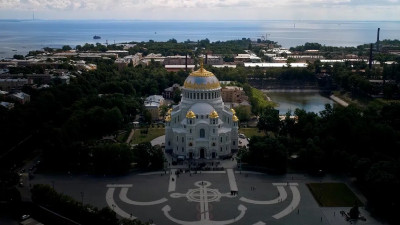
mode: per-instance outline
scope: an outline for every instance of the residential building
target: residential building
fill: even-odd
[[[222,99],[224,102],[236,103],[240,103],[243,101],[247,101],[248,99],[248,98],[243,90],[243,88],[235,86],[226,86],[221,89],[221,93]]]
[[[145,107],[151,114],[153,122],[155,120],[159,120],[160,118],[160,106],[163,105],[164,105],[164,100],[163,96],[159,95],[151,95],[145,99],[144,104]]]
[[[23,92],[19,92],[17,93],[11,94],[9,97],[13,100],[17,101],[18,103],[23,104],[30,102],[30,95]]]
[[[31,84],[29,80],[25,78],[19,78],[17,79],[0,79],[0,89],[4,91],[10,91],[21,90],[24,85],[26,85]]]
[[[181,90],[183,88],[180,85],[175,83],[175,84],[172,85],[172,86],[165,89],[164,90],[163,94],[162,94],[165,99],[172,99],[174,95],[174,93],[177,89]]]
[[[164,65],[184,65],[188,64],[189,65],[193,65],[194,63],[194,59],[193,59],[188,56],[183,56],[178,55],[174,56],[169,56],[165,57],[164,61]],[[186,61],[187,59],[187,63]]]
[[[4,101],[0,102],[0,106],[1,106],[9,110],[13,108],[14,108],[14,103],[6,102],[2,102]]]

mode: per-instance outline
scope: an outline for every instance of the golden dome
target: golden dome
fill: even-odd
[[[230,109],[234,116],[236,113],[236,111],[232,108]]]
[[[219,118],[219,117],[218,113],[214,110],[215,111],[212,111],[209,115],[210,118],[214,119]]]
[[[200,63],[200,69],[191,73],[190,76],[199,77],[210,77],[215,75],[211,72],[204,69],[202,61]]]
[[[192,119],[196,118],[196,116],[194,112],[190,110],[190,111],[187,112],[186,117],[187,118]]]
[[[167,111],[167,115],[170,115],[173,109],[171,108]]]
[[[232,118],[233,121],[235,122],[239,121],[238,117],[235,115],[233,115]]]
[[[208,71],[203,68],[203,64],[201,61],[200,65],[200,69],[191,73],[186,79],[184,83],[184,88],[193,89],[208,90],[213,89],[217,89],[221,87],[219,81],[212,72]]]
[[[169,115],[168,114],[165,118],[166,123],[167,122],[170,122],[171,120],[171,116]]]

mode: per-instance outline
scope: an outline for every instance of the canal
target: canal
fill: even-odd
[[[272,101],[278,103],[280,106],[276,107],[279,111],[279,115],[284,115],[287,111],[291,110],[293,115],[295,109],[298,108],[303,109],[308,112],[313,112],[317,113],[325,109],[325,104],[331,104],[333,107],[334,101],[320,94],[319,90],[263,90],[271,100]]]

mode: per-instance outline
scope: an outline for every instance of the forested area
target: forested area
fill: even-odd
[[[118,71],[111,60],[104,60],[99,62],[97,70],[84,73],[71,80],[70,85],[55,85],[50,88],[39,90],[27,87],[23,91],[31,95],[31,102],[23,105],[17,104],[15,108],[10,111],[0,107],[0,123],[2,127],[0,134],[2,141],[1,154],[6,153],[24,139],[28,138],[29,145],[18,146],[24,148],[24,152],[30,153],[36,150],[43,153],[43,167],[59,170],[70,170],[117,173],[126,171],[126,167],[121,168],[110,166],[104,168],[113,168],[115,170],[99,171],[96,166],[89,166],[94,162],[105,163],[98,157],[113,157],[113,155],[104,156],[103,149],[114,149],[114,156],[131,150],[123,144],[116,143],[109,146],[98,142],[103,136],[116,134],[117,130],[125,128],[138,115],[144,112],[142,97],[153,94],[160,94],[167,87],[175,83],[182,84],[187,75],[185,72],[169,73],[162,66],[154,64],[148,67],[130,67],[123,71]],[[116,165],[130,158],[122,157],[113,163]],[[7,168],[15,162],[11,160],[2,165]],[[18,154],[13,157],[22,157]]]

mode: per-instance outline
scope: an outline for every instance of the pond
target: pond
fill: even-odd
[[[268,97],[274,102],[278,103],[280,105],[275,109],[278,109],[281,115],[284,115],[287,111],[292,110],[292,114],[296,108],[304,109],[305,111],[318,113],[325,109],[325,104],[331,104],[333,107],[334,101],[326,97],[322,96],[318,90],[264,90]]]

